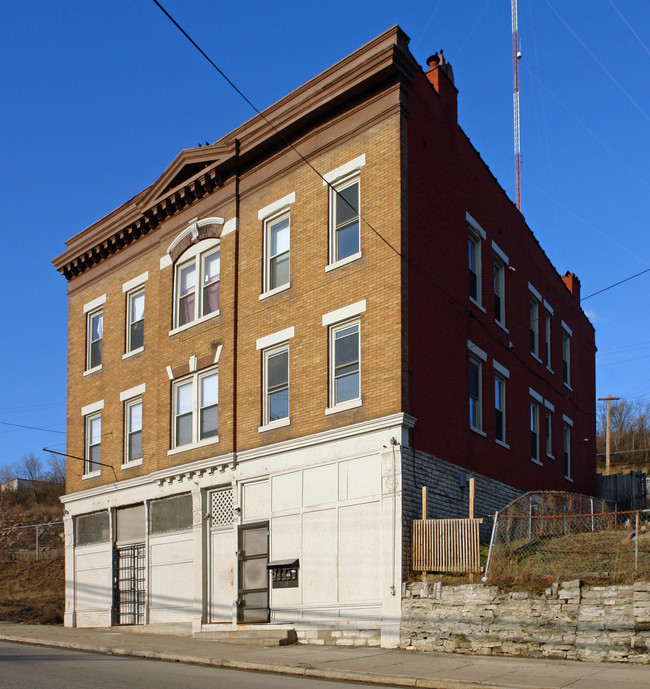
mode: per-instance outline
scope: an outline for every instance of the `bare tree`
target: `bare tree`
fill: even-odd
[[[634,402],[624,399],[611,403],[610,426],[610,436],[612,457],[611,461],[612,465],[621,469],[646,471],[650,469],[650,401],[638,401]],[[607,417],[606,403],[602,402],[598,407],[597,414],[597,438],[598,466],[603,467],[605,463],[605,454]]]
[[[64,457],[50,453],[48,460],[48,464],[49,470],[47,475],[49,480],[54,483],[60,485],[65,484],[66,474],[66,463]]]
[[[45,479],[44,478],[44,471],[43,464],[40,458],[36,456],[33,452],[29,452],[22,457],[19,461],[18,466],[19,471],[23,474],[23,478],[33,482]]]

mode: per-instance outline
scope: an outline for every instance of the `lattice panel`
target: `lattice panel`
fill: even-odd
[[[215,527],[231,525],[233,522],[233,492],[232,488],[227,488],[214,491],[211,494],[211,526]]]

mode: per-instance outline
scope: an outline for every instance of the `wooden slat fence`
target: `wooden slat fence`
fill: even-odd
[[[479,542],[479,529],[482,519],[450,519],[428,520],[414,520],[412,524],[412,570],[448,573],[476,573],[481,572]]]

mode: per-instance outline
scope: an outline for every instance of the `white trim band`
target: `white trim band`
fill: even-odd
[[[561,323],[562,327],[567,334],[572,337],[572,330],[562,319]]]
[[[129,399],[140,396],[145,392],[147,384],[143,383],[121,392],[119,396],[120,401],[123,402]]]
[[[295,192],[293,192],[275,202],[268,205],[258,211],[258,220],[264,220],[275,214],[288,209],[291,204],[295,202]]]
[[[469,225],[471,230],[472,230],[477,234],[484,240],[486,239],[486,233],[483,229],[473,217],[466,211],[466,219]]]
[[[485,362],[487,361],[487,354],[468,339],[467,344],[468,350],[473,354],[481,359]]]
[[[528,283],[528,289],[532,295],[536,297],[536,298],[539,302],[543,302],[543,299],[541,293],[533,287],[533,286],[529,281]]]
[[[563,420],[568,426],[573,427],[573,420],[564,414],[563,415]]]
[[[493,360],[493,368],[504,377],[509,380],[510,375],[509,370],[497,362],[498,361]]]
[[[86,405],[81,408],[81,416],[86,416],[92,414],[101,410],[104,408],[104,400],[99,400],[99,401]]]
[[[544,403],[544,399],[541,395],[531,388],[529,388],[529,393],[530,397],[531,397],[537,401],[542,404]]]
[[[104,294],[85,304],[83,308],[84,313],[88,313],[103,305],[106,301],[106,294]]]
[[[256,349],[259,350],[267,348],[286,341],[294,337],[294,327],[292,326],[288,328],[257,339],[256,342]]]
[[[337,168],[323,175],[323,187],[336,182],[340,179],[356,172],[367,163],[365,153],[360,156]]]
[[[366,299],[362,300],[323,315],[322,318],[322,326],[328,326],[348,319],[357,316],[366,311]]]
[[[144,284],[148,280],[149,274],[147,270],[146,272],[128,281],[122,285],[122,289],[123,293],[128,292]]]
[[[509,259],[507,255],[501,249],[496,243],[493,239],[492,242],[492,246],[493,250],[499,257],[505,265],[509,265]]]

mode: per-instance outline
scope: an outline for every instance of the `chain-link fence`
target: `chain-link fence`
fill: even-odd
[[[62,555],[64,551],[63,521],[57,521],[40,524],[9,527],[0,529],[0,562],[20,562],[50,558]]]
[[[492,582],[503,584],[528,584],[539,587],[558,581],[577,579],[593,584],[631,583],[636,579],[650,579],[650,510],[619,512],[613,511],[606,501],[584,496],[554,492],[525,494],[496,514],[485,576]]]

